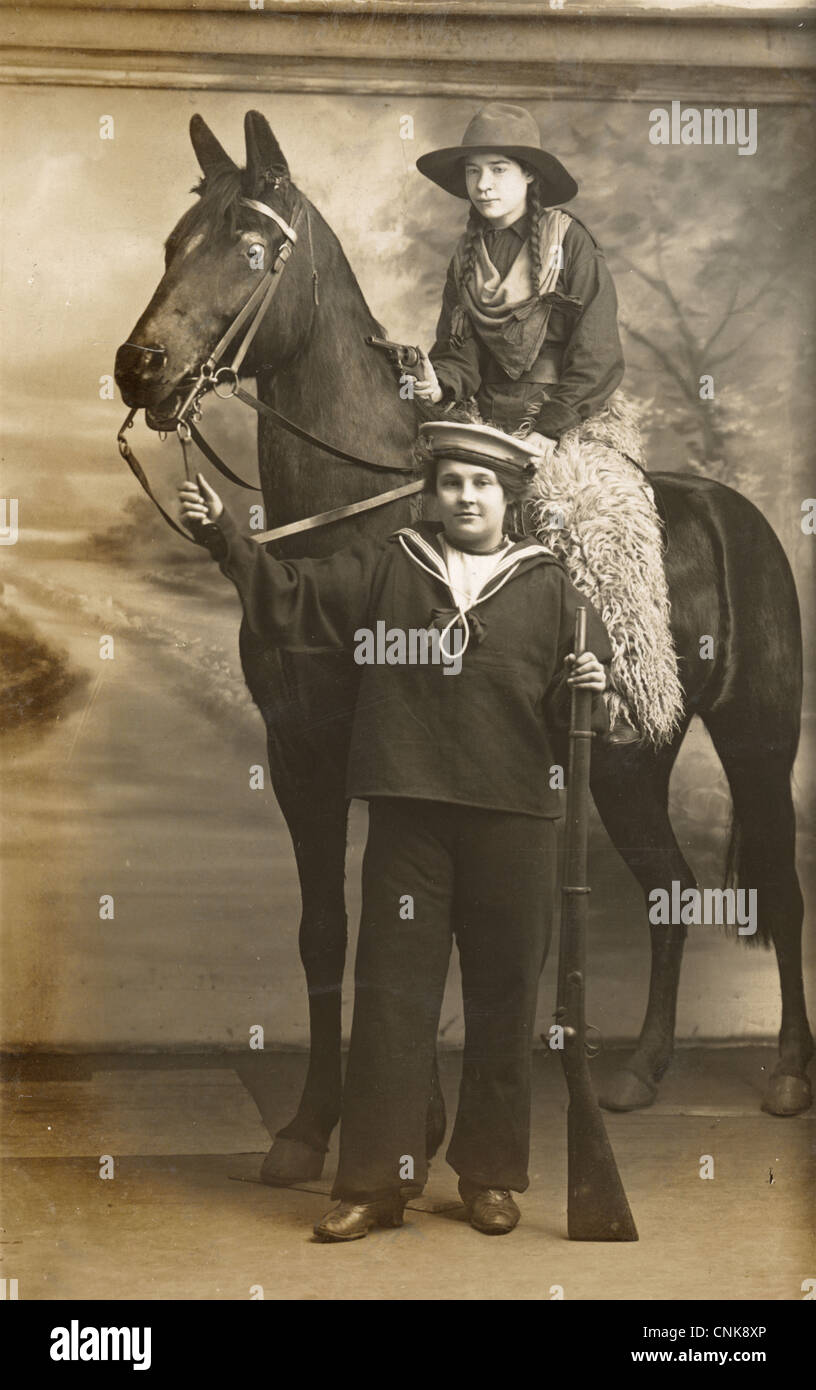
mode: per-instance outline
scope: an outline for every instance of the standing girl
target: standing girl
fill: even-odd
[[[488,1234],[507,1234],[520,1219],[512,1194],[528,1187],[531,1053],[539,978],[549,941],[556,860],[555,820],[562,811],[550,779],[568,717],[569,684],[596,691],[594,727],[605,730],[604,690],[610,649],[601,621],[588,606],[588,652],[576,661],[570,653],[578,595],[561,566],[542,544],[505,533],[505,509],[524,496],[535,468],[533,447],[485,426],[439,423],[423,425],[429,491],[434,493],[442,521],[401,528],[384,543],[362,542],[320,560],[281,562],[239,534],[215,493],[201,479],[180,488],[184,520],[215,523],[210,547],[241,596],[245,621],[258,640],[291,650],[346,649],[362,665],[347,774],[347,794],[370,802],[351,1042],[343,1095],[339,1167],[333,1194],[338,1203],[314,1228],[320,1241],[358,1240],[375,1225],[400,1225],[406,1200],[422,1191],[426,1176],[426,1119],[434,1069],[438,1023],[453,937],[459,946],[465,1019],[465,1051],[457,1117],[447,1155],[474,1228]]]

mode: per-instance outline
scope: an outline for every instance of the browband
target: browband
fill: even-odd
[[[274,220],[284,233],[293,243],[297,242],[297,233],[279,214],[266,204],[250,198],[242,197],[241,203]]]

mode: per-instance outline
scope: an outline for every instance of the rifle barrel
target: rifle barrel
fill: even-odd
[[[568,1236],[572,1240],[635,1241],[638,1236],[591,1081],[585,1047],[586,936],[589,892],[587,864],[589,819],[592,691],[573,687],[571,692],[570,741],[566,818],[566,838],[558,976],[557,1019],[564,1029],[562,1060],[569,1093],[568,1124]],[[573,648],[576,658],[586,652],[586,607],[577,607]]]

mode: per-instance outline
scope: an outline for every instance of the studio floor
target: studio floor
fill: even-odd
[[[544,1051],[535,1053],[530,1188],[519,1200],[523,1220],[511,1235],[497,1239],[478,1234],[466,1221],[452,1170],[437,1155],[424,1196],[407,1208],[404,1225],[346,1245],[321,1245],[312,1237],[312,1224],[328,1209],[336,1139],[321,1181],[283,1190],[264,1187],[256,1176],[273,1132],[292,1116],[305,1072],[304,1053],[36,1055],[4,1061],[2,1275],[16,1280],[19,1299],[304,1300],[720,1300],[801,1300],[803,1281],[816,1275],[812,1222],[816,1115],[779,1119],[760,1113],[762,1086],[775,1058],[771,1046],[681,1047],[656,1104],[646,1113],[607,1116],[607,1126],[641,1239],[636,1244],[586,1245],[566,1240],[566,1095],[558,1059]],[[461,1057],[451,1050],[441,1054],[441,1072],[449,1113],[455,1104]],[[594,1063],[596,1082],[621,1058],[610,1049]],[[713,1178],[700,1178],[704,1155],[713,1160]]]

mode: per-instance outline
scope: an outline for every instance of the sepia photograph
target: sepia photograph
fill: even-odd
[[[801,0],[340,0],[79,0],[0,4],[3,145],[0,544],[0,967],[2,1300],[43,1305],[42,1366],[108,1361],[162,1374],[157,1305],[217,1302],[554,1302],[630,1309],[612,1340],[620,1362],[776,1363],[772,1316],[815,1297],[813,1068],[816,706],[814,397],[816,52],[813,11]]]

